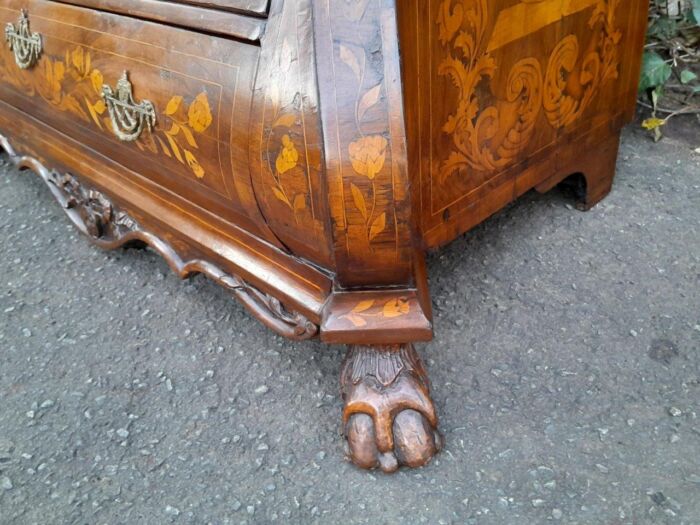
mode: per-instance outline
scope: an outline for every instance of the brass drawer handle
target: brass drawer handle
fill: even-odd
[[[14,52],[15,61],[19,68],[24,69],[28,69],[35,65],[38,61],[42,52],[42,41],[40,33],[31,33],[29,29],[29,19],[26,11],[22,9],[17,28],[11,23],[7,24],[5,30],[6,40],[10,49]]]
[[[133,98],[132,85],[128,79],[126,70],[117,82],[115,91],[107,84],[102,86],[102,97],[106,104],[112,124],[113,131],[120,140],[126,142],[132,142],[137,140],[146,127],[150,132],[156,123],[156,112],[152,102],[144,100],[137,104]]]

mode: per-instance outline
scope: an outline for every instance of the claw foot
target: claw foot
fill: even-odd
[[[438,420],[430,394],[429,381],[422,362],[411,344],[384,346],[352,346],[349,350],[341,371],[341,390],[344,402],[343,421],[347,458],[358,466],[367,469],[380,468],[385,472],[395,472],[400,466],[417,467],[427,464],[441,448],[442,438],[437,430]]]

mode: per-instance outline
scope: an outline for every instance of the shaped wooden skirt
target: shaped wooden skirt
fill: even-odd
[[[226,0],[161,2],[153,0],[0,0],[0,17],[7,38],[0,55],[0,142],[15,164],[38,172],[71,221],[97,245],[110,249],[132,244],[149,245],[183,278],[200,272],[223,286],[265,325],[285,337],[351,345],[340,376],[348,457],[361,467],[393,471],[401,465],[421,466],[442,446],[427,374],[412,344],[432,339],[431,307],[423,252],[449,242],[530,189],[546,191],[573,174],[577,177],[581,209],[590,208],[611,190],[621,126],[632,118],[647,16],[648,0]]]

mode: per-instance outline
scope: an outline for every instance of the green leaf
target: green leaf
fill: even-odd
[[[697,75],[693,72],[689,70],[683,70],[680,75],[680,79],[682,83],[683,84],[687,84],[691,82],[696,79],[697,79]]]
[[[653,51],[645,51],[643,57],[642,70],[639,87],[639,91],[643,92],[648,90],[657,86],[663,86],[668,80],[672,73],[672,67],[664,61],[664,59],[657,53]]]
[[[697,25],[700,26],[700,6],[698,7],[694,7],[690,13],[691,22],[693,22]]]

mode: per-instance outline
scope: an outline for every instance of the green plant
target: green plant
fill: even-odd
[[[651,116],[642,123],[643,127],[653,133],[654,139],[658,141],[662,136],[661,128],[673,117],[682,114],[700,114],[700,106],[698,102],[700,90],[700,53],[698,49],[700,36],[700,0],[694,0],[695,5],[688,0],[651,0],[649,28],[643,58],[639,90],[641,94],[647,96],[648,102],[640,101],[641,105],[651,109]],[[658,115],[665,115],[662,119]]]

